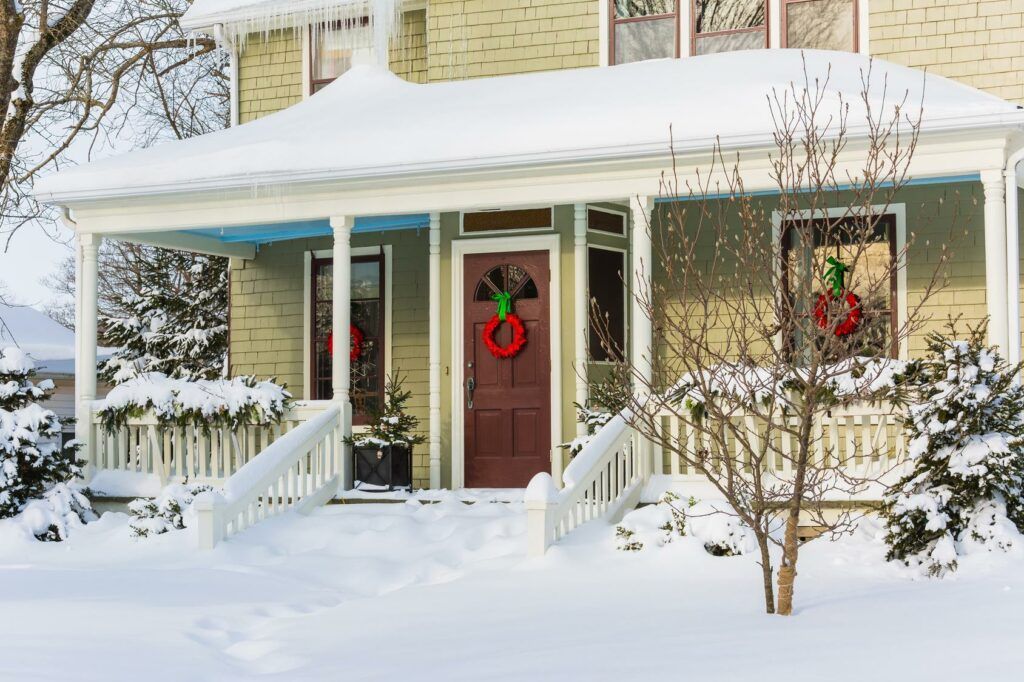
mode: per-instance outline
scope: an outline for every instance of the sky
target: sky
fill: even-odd
[[[8,297],[15,303],[41,307],[54,297],[41,280],[48,275],[56,271],[60,261],[72,253],[71,243],[72,233],[62,226],[55,229],[55,236],[67,242],[62,244],[46,233],[39,225],[31,224],[19,229],[13,236],[7,246],[6,251],[0,251],[0,279]]]

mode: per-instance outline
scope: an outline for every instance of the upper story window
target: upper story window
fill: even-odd
[[[857,0],[784,0],[782,8],[783,13],[782,22],[784,47],[794,48],[857,51],[858,33],[857,17],[858,13]]]
[[[369,25],[369,17],[358,20],[349,21],[328,26],[310,27],[310,91],[314,94],[349,70],[354,64],[358,62],[366,50],[354,47],[353,31],[365,30]]]
[[[738,50],[764,48],[768,46],[767,35],[767,2],[763,0],[694,0],[692,54],[699,55]]]
[[[625,63],[653,59],[679,56],[679,23],[678,2],[674,0],[613,0],[610,53],[615,63]]]

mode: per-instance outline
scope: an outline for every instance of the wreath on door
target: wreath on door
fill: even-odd
[[[356,362],[362,356],[364,339],[364,335],[360,329],[354,325],[350,325],[349,331],[350,335],[350,362]],[[329,354],[333,357],[334,353],[333,340],[333,332],[328,336],[327,345]]]
[[[848,270],[847,266],[833,257],[829,257],[827,261],[829,267],[826,271],[824,279],[829,289],[818,296],[814,312],[819,328],[828,330],[832,323],[829,317],[829,309],[836,309],[836,302],[841,301],[845,303],[846,315],[844,319],[836,325],[834,332],[836,336],[846,336],[855,332],[859,327],[863,317],[863,313],[860,298],[855,294],[846,290],[845,285],[845,274]]]
[[[525,327],[520,317],[511,312],[511,294],[507,291],[491,295],[498,305],[497,312],[488,322],[485,326],[482,335],[482,339],[489,352],[497,359],[508,359],[516,357],[527,343]],[[511,342],[504,346],[498,344],[495,339],[495,334],[504,322],[511,326],[513,334]]]

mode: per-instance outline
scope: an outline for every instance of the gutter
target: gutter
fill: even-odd
[[[238,65],[239,57],[236,44],[232,42],[225,31],[222,22],[213,26],[214,38],[217,44],[224,46],[229,55],[229,124],[231,128],[239,125],[239,86],[238,79],[239,69]]]
[[[1020,263],[1019,247],[1020,243],[1020,218],[1018,204],[1019,192],[1017,178],[1019,168],[1024,160],[1024,147],[1009,156],[1004,171],[1006,219],[1006,245],[1008,296],[1008,336],[1007,359],[1011,367],[1021,362],[1022,349],[1021,344]]]
[[[652,142],[492,157],[472,157],[448,161],[380,166],[367,166],[340,171],[331,169],[313,171],[271,172],[241,176],[231,176],[198,181],[148,185],[114,191],[109,188],[80,191],[48,192],[44,189],[36,194],[38,199],[47,203],[84,202],[213,190],[250,190],[254,187],[304,183],[386,179],[406,179],[410,176],[427,176],[448,173],[496,171],[564,163],[589,163],[613,161],[636,161],[669,156],[670,147],[677,155],[698,152],[709,152],[717,143],[723,151],[754,150],[774,145],[774,134],[756,133],[727,137],[694,138],[683,142],[664,140]],[[1024,111],[946,118],[922,131],[922,135],[1006,128],[1024,129]],[[845,134],[848,140],[866,137],[869,131],[867,126],[846,129]]]

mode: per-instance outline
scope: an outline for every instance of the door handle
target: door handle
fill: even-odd
[[[476,385],[475,378],[471,376],[467,379],[466,383],[467,399],[467,409],[473,409],[473,395]]]

